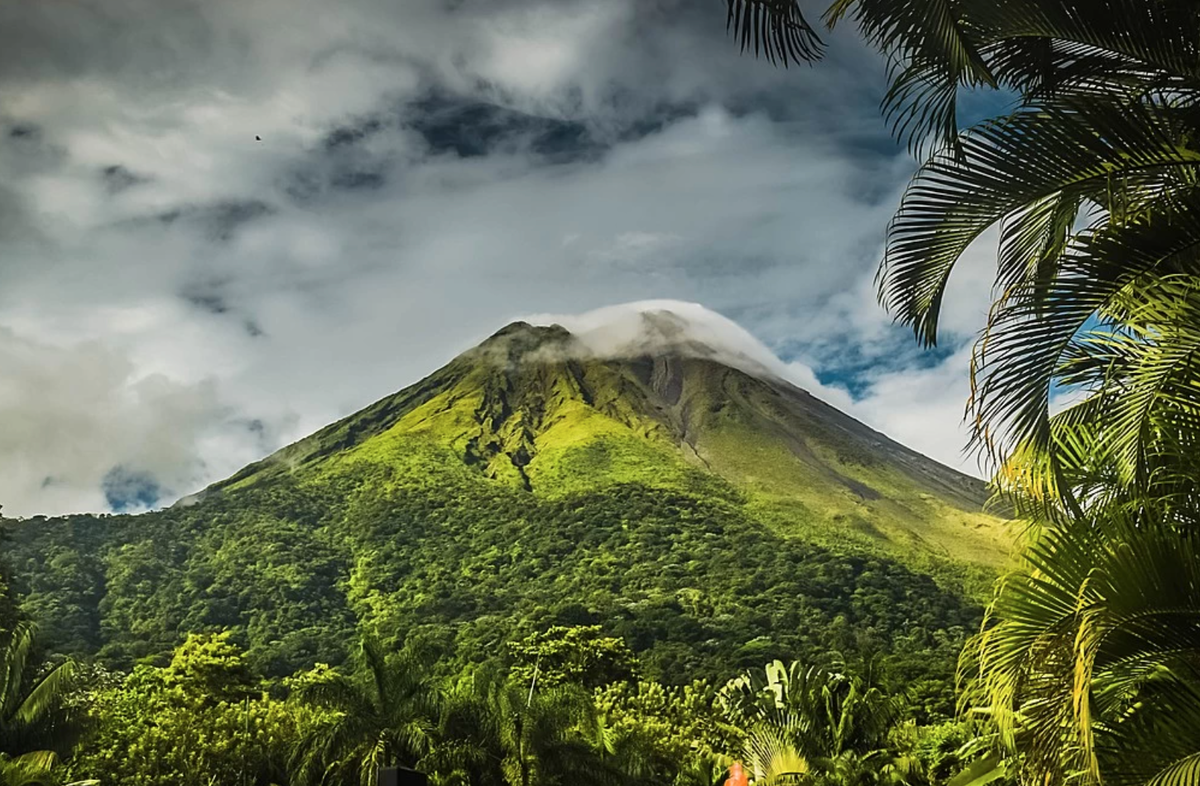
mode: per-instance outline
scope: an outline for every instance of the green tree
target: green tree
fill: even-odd
[[[851,13],[868,39],[896,62],[885,106],[898,133],[934,145],[892,220],[880,280],[882,301],[924,343],[935,344],[948,279],[967,249],[989,229],[999,227],[995,300],[975,352],[969,410],[975,445],[998,466],[997,485],[1034,524],[1022,569],[1000,585],[990,623],[967,658],[979,675],[978,691],[1018,769],[1032,782],[1134,783],[1193,782],[1200,776],[1200,753],[1194,709],[1200,689],[1195,621],[1200,605],[1190,586],[1193,531],[1200,522],[1200,107],[1200,9],[1193,0],[961,0],[957,2],[837,0],[826,14],[831,23]],[[732,0],[744,43],[756,34],[777,41],[801,24],[794,2]],[[956,104],[961,89],[983,86],[1007,90],[1018,99],[1014,111],[960,131]],[[1055,412],[1055,393],[1072,390],[1073,400]]]
[[[43,748],[61,752],[73,739],[73,719],[64,711],[64,697],[71,684],[75,668],[74,663],[70,661],[38,671],[35,660],[35,628],[31,622],[18,622],[6,641],[0,642],[0,753],[16,757]]]
[[[227,631],[217,634],[189,634],[184,643],[176,649],[169,664],[161,673],[165,684],[170,687],[180,687],[190,695],[204,696],[214,701],[236,701],[253,692],[255,680],[244,653],[231,640],[232,632]]]
[[[605,636],[600,625],[587,626],[555,626],[509,645],[513,661],[510,674],[516,682],[550,687],[565,684],[575,684],[591,689],[612,683],[630,680],[637,674],[636,657],[623,639]]]
[[[326,713],[324,720],[309,727],[298,748],[296,766],[305,782],[322,783],[330,779],[345,783],[359,783],[366,786],[376,783],[378,769],[383,766],[415,766],[429,750],[438,716],[440,697],[421,659],[410,649],[388,654],[377,639],[365,634],[359,645],[359,672],[351,676],[321,664],[295,681],[295,690],[300,701]]]
[[[211,786],[214,782],[231,786],[260,786],[289,782],[287,766],[291,748],[307,723],[316,722],[310,711],[290,705],[257,689],[258,677],[247,669],[244,654],[223,634],[191,635],[176,651],[167,667],[140,665],[125,677],[97,676],[84,701],[93,714],[92,729],[68,763],[71,775],[131,786]]]
[[[706,681],[697,681],[685,686],[665,686],[654,682],[615,683],[596,690],[595,699],[604,727],[606,746],[619,770],[639,783],[674,784],[681,786],[699,781],[707,786],[715,780],[715,774],[731,763],[727,752],[734,750],[741,738],[741,732],[721,718],[721,714],[714,706],[716,692]]]
[[[480,786],[563,786],[613,783],[620,777],[614,762],[605,757],[603,727],[590,696],[579,686],[569,685],[531,690],[524,682],[502,681],[473,673],[460,680],[448,694],[439,729],[440,742],[427,762],[445,784],[476,784]]]

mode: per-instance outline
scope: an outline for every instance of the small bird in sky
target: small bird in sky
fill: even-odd
[[[256,141],[262,141],[262,140],[261,136],[257,135],[255,137]]]

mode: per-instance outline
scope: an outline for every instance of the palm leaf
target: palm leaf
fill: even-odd
[[[747,737],[744,750],[745,761],[753,776],[755,783],[765,786],[774,786],[796,782],[810,773],[810,765],[789,740],[789,728],[760,723],[751,730]]]
[[[23,621],[18,623],[8,637],[4,647],[0,651],[0,724],[11,718],[22,701],[21,691],[24,686],[26,665],[34,646],[35,629],[31,622]]]
[[[73,662],[68,661],[54,668],[48,673],[30,690],[21,703],[12,713],[12,721],[21,726],[31,726],[41,721],[59,706],[63,697],[75,683],[76,668]]]
[[[992,754],[976,761],[950,779],[945,786],[984,786],[1007,775],[1005,762],[999,754]]]
[[[743,52],[752,50],[756,57],[761,55],[773,64],[780,63],[786,67],[791,63],[811,62],[821,57],[825,46],[814,29],[806,20],[797,0],[727,0],[727,27],[738,41]]]
[[[52,772],[57,763],[57,758],[54,753],[47,751],[37,751],[10,758],[0,754],[0,783],[4,786],[51,786],[57,781]]]
[[[1129,185],[1152,184],[1176,167],[1200,172],[1200,150],[1190,146],[1171,117],[1147,109],[1093,101],[1068,101],[1046,108],[1022,110],[1000,120],[987,122],[963,134],[960,154],[940,153],[921,168],[905,195],[890,228],[884,262],[880,272],[880,293],[885,305],[925,343],[936,344],[938,317],[949,274],[968,246],[990,227],[1008,217],[1015,225],[1008,236],[1023,234],[1021,208],[1061,195],[1075,203],[1087,200],[1106,203],[1114,179]]]
[[[1142,783],[1173,762],[1192,753],[1199,742],[1192,719],[1200,712],[1191,665],[1200,651],[1200,535],[1140,519],[1109,517],[1102,527],[1079,523],[1069,528],[1047,530],[1026,549],[1027,568],[1005,580],[989,613],[989,623],[968,658],[978,670],[980,687],[1008,747],[1021,750],[1023,766],[1034,777],[1072,772],[1115,783]],[[1154,747],[1155,753],[1129,757],[1129,751]]]

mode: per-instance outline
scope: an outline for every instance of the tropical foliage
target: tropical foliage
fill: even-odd
[[[244,652],[229,641],[228,634],[189,636],[165,666],[140,665],[127,674],[95,671],[82,694],[90,719],[88,732],[66,766],[71,775],[136,786],[272,783],[286,781],[290,754],[312,712],[298,712],[265,691],[246,663]]]
[[[866,682],[863,678],[832,669],[796,662],[786,665],[776,661],[730,682],[720,694],[720,703],[739,728],[747,729],[743,755],[757,783],[813,782],[828,783],[880,781],[885,771],[903,765],[890,749],[890,735],[902,713],[902,702]]]
[[[759,785],[790,782],[786,776],[801,772],[812,777],[804,783],[908,783],[925,786],[944,757],[944,728],[912,725],[911,706],[903,696],[888,696],[849,672],[777,662],[716,687],[702,680],[681,688],[650,682],[617,681],[591,689],[576,680],[541,686],[495,668],[472,668],[456,676],[434,679],[412,651],[386,651],[369,635],[362,637],[352,670],[323,666],[277,682],[250,672],[243,653],[222,634],[188,637],[166,667],[138,666],[130,675],[95,675],[89,688],[90,732],[58,771],[61,775],[148,786],[210,783],[353,786],[374,783],[379,766],[403,764],[427,773],[438,786],[537,786],[667,784],[674,786],[711,786],[733,761],[746,761]],[[941,767],[946,776],[958,763]]]
[[[891,558],[827,548],[774,534],[717,496],[697,492],[669,493],[635,484],[543,501],[521,491],[440,474],[437,488],[426,487],[427,476],[416,473],[387,479],[368,475],[322,484],[281,481],[228,498],[140,517],[78,518],[22,525],[14,554],[19,560],[18,584],[28,591],[26,607],[41,623],[47,648],[122,669],[170,652],[182,631],[230,630],[246,645],[248,662],[271,677],[286,677],[321,662],[342,666],[359,619],[373,627],[388,648],[404,640],[432,651],[440,675],[495,658],[532,675],[540,636],[553,648],[540,650],[543,679],[587,672],[590,684],[624,675],[634,654],[645,678],[671,683],[718,679],[774,658],[813,657],[834,649],[856,657],[882,652],[887,684],[922,683],[931,718],[952,716],[955,658],[982,618],[982,607],[959,591]],[[546,632],[558,626],[596,627],[585,637],[612,649],[590,654]]]
[[[294,681],[298,699],[323,711],[323,720],[310,726],[298,751],[297,770],[303,779],[320,783],[330,779],[334,782],[372,784],[378,769],[385,766],[413,766],[429,751],[431,736],[438,719],[438,697],[420,658],[409,649],[389,654],[373,635],[362,639],[360,650],[361,670],[356,678],[321,665]]]
[[[999,227],[995,300],[975,352],[970,416],[976,445],[998,466],[996,484],[1032,526],[1020,569],[999,584],[986,629],[964,655],[965,674],[978,676],[964,702],[984,709],[1010,759],[1004,769],[1034,783],[1192,784],[1200,780],[1200,655],[1196,528],[1200,505],[1200,61],[1200,6],[1191,0],[986,0],[930,1],[836,0],[825,14],[830,25],[849,15],[894,65],[884,106],[896,132],[928,153],[893,219],[879,281],[882,300],[924,343],[935,344],[948,278],[969,247],[991,228]],[[731,23],[742,36],[785,58],[812,59],[821,44],[793,1],[729,0]],[[964,88],[996,89],[1015,101],[1009,113],[960,130],[957,103]]]
[[[28,776],[53,759],[54,749],[69,745],[73,735],[71,714],[63,711],[64,697],[71,684],[74,668],[72,663],[66,662],[39,672],[35,671],[35,644],[33,623],[22,621],[0,638],[0,753],[8,758],[4,766],[13,773],[24,772]]]
[[[892,222],[880,280],[883,302],[926,343],[935,343],[948,277],[968,248],[990,228],[999,226],[995,303],[975,352],[970,410],[977,446],[1000,465],[996,482],[1033,524],[1022,567],[999,586],[986,628],[964,659],[979,679],[967,699],[985,707],[1010,758],[1008,769],[1038,783],[1193,783],[1200,777],[1197,561],[1195,530],[1200,503],[1200,151],[1200,6],[1189,0],[1029,0],[944,3],[843,0],[829,8],[830,23],[852,12],[866,36],[895,61],[892,85],[884,104],[899,133],[932,146]],[[1009,91],[1017,106],[1008,114],[960,131],[955,103],[961,89],[984,86]],[[785,4],[751,2],[730,4],[772,10],[770,31],[796,26]]]
[[[606,759],[602,726],[590,695],[580,685],[561,685],[540,689],[516,680],[498,682],[472,675],[459,682],[447,697],[441,730],[444,742],[429,764],[435,769],[442,769],[448,782],[503,786],[560,786],[613,783],[619,779],[619,771]]]
[[[447,676],[436,677],[419,643],[397,649],[383,645],[372,632],[361,634],[353,657],[342,667],[323,665],[281,679],[264,677],[229,633],[190,634],[161,666],[143,662],[125,674],[100,667],[47,666],[39,662],[30,624],[22,622],[9,638],[6,673],[27,675],[7,682],[4,707],[11,708],[1,736],[0,783],[4,786],[117,783],[144,786],[236,784],[263,786],[358,786],[375,783],[379,766],[401,764],[427,772],[437,786],[709,785],[722,781],[730,763],[745,758],[765,776],[779,774],[781,761],[814,762],[826,784],[834,769],[866,785],[859,773],[900,772],[885,766],[920,739],[929,755],[894,783],[927,784],[916,776],[938,765],[943,726],[920,727],[905,719],[920,713],[921,707],[904,696],[889,697],[847,672],[776,663],[718,686],[700,679],[682,687],[636,679],[642,667],[621,640],[600,635],[596,626],[560,626],[510,643],[511,662],[500,659]],[[35,725],[58,744],[56,752],[17,749],[14,728],[31,735]],[[763,739],[781,740],[788,758],[755,759]]]
[[[990,613],[994,621],[964,658],[980,675],[969,698],[987,708],[1004,745],[1018,754],[1012,766],[1027,777],[1054,783],[1078,780],[1122,784],[1193,782],[1200,743],[1200,671],[1200,543],[1194,530],[1142,517],[1109,515],[1101,522],[1047,530],[1025,549],[1026,568],[1005,580]]]

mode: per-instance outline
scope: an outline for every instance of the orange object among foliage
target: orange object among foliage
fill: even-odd
[[[740,762],[736,762],[730,767],[729,776],[725,782],[724,786],[748,786],[748,779]]]

